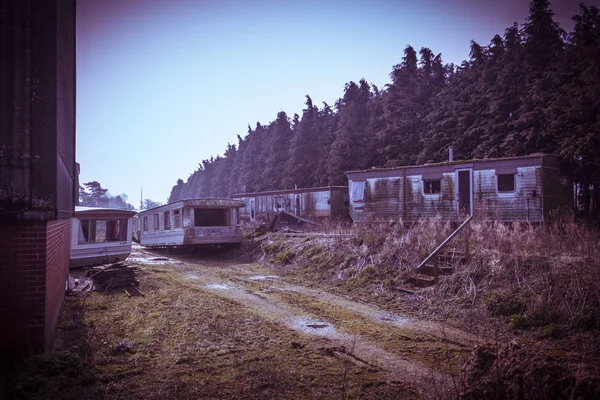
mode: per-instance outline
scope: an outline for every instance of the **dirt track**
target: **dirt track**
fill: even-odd
[[[455,397],[460,363],[477,339],[442,324],[415,320],[345,296],[292,281],[263,265],[236,262],[225,255],[212,253],[170,254],[135,247],[128,263],[141,268],[141,289],[145,296],[128,297],[122,291],[85,294],[68,305],[63,320],[62,349],[82,343],[68,323],[69,318],[80,319],[101,381],[87,391],[89,397],[119,398],[126,394],[130,398],[430,398]],[[125,351],[117,351],[125,339],[134,343]]]

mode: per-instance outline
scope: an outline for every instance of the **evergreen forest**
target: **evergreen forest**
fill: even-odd
[[[507,157],[539,153],[559,154],[576,183],[578,211],[589,217],[598,217],[600,174],[600,15],[598,7],[581,4],[571,33],[565,32],[553,18],[554,14],[549,0],[531,0],[526,22],[520,26],[516,23],[491,39],[487,46],[471,41],[469,60],[459,65],[444,63],[441,55],[425,47],[419,50],[407,45],[400,63],[392,67],[389,85],[379,88],[363,79],[345,84],[342,96],[333,104],[315,105],[308,94],[301,115],[290,116],[280,111],[272,122],[249,127],[245,137],[238,135],[238,144],[228,144],[223,156],[203,160],[185,182],[180,178],[171,191],[169,202],[185,198],[210,197],[228,197],[234,193],[347,184],[345,171],[381,167],[392,167],[447,160],[448,146],[453,145],[455,160]]]

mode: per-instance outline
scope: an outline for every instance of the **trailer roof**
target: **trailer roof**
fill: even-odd
[[[175,208],[173,207],[177,205],[184,206],[190,206],[202,208],[239,208],[244,207],[245,204],[241,201],[235,200],[228,198],[197,198],[193,199],[184,199],[173,202],[163,205],[141,211],[140,214],[144,213],[161,211],[161,208],[165,210]]]
[[[327,186],[323,187],[315,187],[307,188],[289,189],[275,190],[259,192],[245,193],[241,193],[233,194],[232,197],[237,198],[258,196],[273,195],[294,194],[298,194],[302,193],[323,191],[330,190],[338,190],[347,191],[349,187],[345,186]]]
[[[133,217],[137,212],[132,210],[116,209],[112,208],[98,207],[75,206],[75,217],[93,217],[100,218],[129,217]]]
[[[520,156],[497,158],[476,159],[464,160],[447,161],[435,163],[431,163],[393,167],[388,167],[382,168],[374,167],[370,169],[348,171],[344,173],[349,176],[358,174],[361,175],[373,173],[387,172],[392,173],[396,171],[411,170],[417,170],[432,169],[465,165],[470,164],[491,164],[496,163],[504,166],[507,163],[518,165],[522,162],[529,160],[530,164],[534,160],[539,160],[545,157],[554,158],[558,160],[559,156],[553,154],[539,153],[535,153],[524,156]]]

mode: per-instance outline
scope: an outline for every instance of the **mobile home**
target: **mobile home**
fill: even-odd
[[[350,215],[354,221],[361,221],[368,217],[411,222],[424,217],[440,216],[452,220],[468,215],[508,222],[521,221],[541,222],[553,209],[573,207],[573,185],[567,174],[563,170],[558,156],[546,154],[534,154],[526,156],[491,159],[456,161],[392,168],[378,168],[348,172],[350,199]]]
[[[228,199],[208,198],[182,200],[165,205],[145,210],[139,213],[141,225],[140,236],[140,244],[149,247],[168,247],[239,244],[242,240],[242,230],[239,224],[239,210],[244,204],[240,201]]]
[[[72,220],[70,266],[73,267],[120,261],[125,260],[131,252],[132,242],[132,217],[137,213],[133,211],[106,208],[86,207],[76,206],[74,216]]]
[[[235,194],[231,197],[244,203],[240,211],[240,219],[247,222],[260,221],[268,221],[275,215],[282,211],[304,219],[339,218],[348,217],[348,188],[344,186],[329,186],[323,187],[280,190],[250,193]]]

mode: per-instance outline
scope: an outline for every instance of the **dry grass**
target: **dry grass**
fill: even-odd
[[[351,228],[342,227],[340,232],[352,232],[351,236],[335,236],[336,228],[328,227],[329,236],[290,240],[278,244],[282,250],[295,253],[294,264],[279,267],[288,274],[348,293],[385,306],[413,312],[424,317],[456,321],[490,341],[494,353],[498,355],[491,372],[511,385],[516,365],[538,363],[531,372],[540,375],[525,377],[532,382],[543,382],[545,371],[551,375],[560,369],[563,380],[559,386],[544,386],[540,391],[546,394],[558,389],[562,395],[587,396],[600,380],[600,261],[597,256],[600,245],[600,232],[577,221],[570,214],[558,214],[545,224],[514,223],[508,224],[474,220],[448,247],[468,252],[467,262],[455,262],[453,274],[440,277],[439,284],[423,289],[411,287],[408,278],[414,274],[417,265],[448,236],[454,227],[448,222],[438,218],[426,220],[410,225],[371,220]],[[515,337],[531,340],[532,345],[515,346],[508,344]],[[454,382],[454,388],[445,388],[458,397],[465,383]],[[405,294],[402,288],[416,290],[414,295]],[[547,365],[538,364],[546,359]]]
[[[348,362],[327,351],[328,343],[325,339],[314,338],[308,341],[306,337],[281,325],[258,316],[238,303],[208,292],[195,289],[193,284],[181,279],[181,273],[168,268],[142,267],[143,290],[146,296],[127,297],[123,291],[82,293],[66,303],[61,321],[59,351],[53,355],[34,357],[23,364],[10,389],[9,399],[230,399],[270,398],[287,399],[310,398],[419,398],[411,390],[399,384],[384,382],[378,372]]]
[[[249,258],[259,258],[290,278],[342,292],[379,304],[383,309],[457,322],[487,338],[497,359],[502,355],[507,365],[496,365],[493,373],[509,375],[513,364],[552,357],[573,375],[566,380],[572,393],[590,383],[589,376],[598,375],[600,315],[600,263],[596,257],[600,234],[569,217],[561,214],[548,224],[500,224],[475,220],[451,245],[470,252],[466,263],[457,263],[453,274],[441,277],[438,285],[418,290],[407,283],[417,266],[453,229],[450,223],[441,219],[424,220],[410,226],[373,220],[351,227],[343,224],[327,226],[323,233],[293,238],[267,234],[247,239],[241,251]],[[400,398],[419,397],[406,388],[382,381],[378,374],[332,355],[318,339],[307,344],[298,333],[261,318],[232,301],[182,284],[169,268],[142,267],[145,297],[128,297],[122,292],[84,294],[66,303],[61,329],[62,350],[52,356],[33,357],[24,365],[10,392],[11,399],[85,399],[308,398]],[[440,387],[437,398],[459,397],[463,382],[457,382],[456,360],[464,358],[465,351],[449,342],[423,340],[417,335],[410,335],[403,345],[407,357],[439,366],[439,373],[450,377],[450,386]],[[340,311],[333,312],[324,304],[296,295],[288,300],[285,294],[272,295],[327,320],[344,319],[350,333],[393,347],[399,338],[353,316],[348,318]],[[514,336],[525,338],[544,350],[543,356],[534,357],[527,351],[499,345]],[[407,288],[417,291],[412,295],[401,291]],[[444,337],[444,332],[434,332],[437,337]]]
[[[514,223],[506,224],[474,220],[448,247],[468,252],[468,260],[464,263],[455,263],[455,273],[440,278],[440,283],[430,288],[418,290],[415,302],[405,302],[405,306],[418,313],[458,319],[474,328],[495,332],[500,325],[507,332],[516,330],[534,332],[538,335],[558,338],[568,332],[596,330],[600,329],[600,262],[596,256],[600,240],[599,232],[575,221],[571,215],[560,214],[547,224]],[[371,220],[354,226],[327,226],[325,230],[329,235],[287,239],[262,239],[263,246],[269,250],[264,260],[274,262],[280,252],[294,261],[290,264],[279,267],[287,273],[334,285],[343,290],[374,295],[380,299],[396,302],[406,298],[396,289],[409,287],[406,280],[415,273],[416,266],[451,233],[454,227],[447,221],[435,218],[408,225]]]

